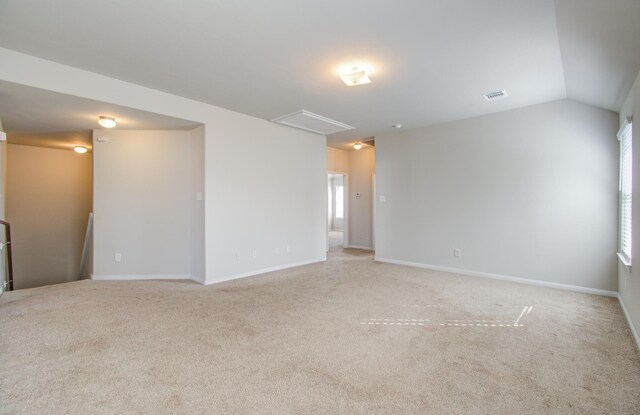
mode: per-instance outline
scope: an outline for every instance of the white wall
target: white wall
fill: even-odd
[[[210,283],[258,272],[265,269],[323,260],[326,256],[326,138],[199,102],[9,50],[0,47],[0,80],[31,86],[198,122],[204,124],[204,182],[205,262],[206,282]],[[237,260],[234,254],[252,252],[255,248],[260,252],[256,261]],[[291,254],[285,255],[265,254],[284,244],[291,244]]]
[[[615,113],[564,100],[420,129],[376,137],[376,169],[377,195],[386,197],[386,202],[376,201],[376,258],[502,275],[603,290],[617,290],[616,264],[618,149],[615,137],[618,121]],[[463,250],[460,259],[453,256],[454,247]]]
[[[91,211],[92,177],[92,165],[91,154],[78,154],[71,150],[63,150],[11,144],[7,146],[7,201],[6,212],[7,220],[11,223],[14,283],[16,289],[28,288],[77,280],[80,272],[80,264],[88,216]]]
[[[196,198],[191,193],[191,133],[187,131],[152,131],[94,130],[94,277],[101,278],[108,276],[164,276],[191,277],[191,200]],[[121,262],[114,262],[114,253],[121,253]],[[98,142],[98,138],[107,139],[107,142]]]
[[[190,274],[194,280],[204,283],[206,278],[205,263],[205,217],[204,194],[205,185],[204,180],[204,148],[205,126],[200,126],[190,132],[190,158],[189,162],[190,170],[190,221],[190,247],[191,265]]]
[[[216,147],[211,149],[207,141],[207,167],[211,169],[205,177],[208,191],[206,223],[207,233],[214,235],[211,242],[207,239],[207,272],[212,282],[251,274],[257,271],[279,268],[287,265],[321,261],[326,259],[327,177],[326,172],[325,137],[248,117],[233,124],[215,140]],[[211,189],[216,189],[212,198]]]
[[[628,272],[624,264],[618,263],[619,290],[620,298],[624,306],[638,345],[640,346],[640,339],[638,335],[640,328],[640,266],[637,262],[640,257],[640,227],[634,225],[632,245],[632,273]],[[640,223],[640,118],[640,72],[631,90],[627,97],[620,113],[620,127],[627,116],[634,116],[632,141],[633,149],[633,205],[632,222],[636,224]]]

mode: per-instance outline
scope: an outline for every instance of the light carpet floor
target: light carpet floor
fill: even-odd
[[[330,231],[328,232],[329,246],[330,250],[339,250],[343,249],[343,232],[339,231]]]
[[[640,357],[615,299],[373,262],[369,253],[347,250],[332,254],[326,262],[207,287],[188,282],[170,281],[113,282],[82,281],[7,293],[0,300],[0,414],[522,414],[640,414]]]

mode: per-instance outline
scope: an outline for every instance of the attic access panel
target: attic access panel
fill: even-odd
[[[270,121],[322,135],[327,135],[343,131],[352,130],[356,128],[350,125],[304,110],[299,111],[276,118]]]

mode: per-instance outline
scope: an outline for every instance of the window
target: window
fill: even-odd
[[[336,186],[336,194],[335,198],[336,202],[336,212],[335,217],[340,219],[344,217],[344,197],[343,199],[344,187],[342,186]]]
[[[619,195],[619,205],[620,209],[619,218],[619,256],[625,265],[631,266],[632,238],[632,125],[629,119],[618,133],[618,138],[620,142],[620,172]]]

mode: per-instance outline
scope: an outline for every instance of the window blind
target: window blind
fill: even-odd
[[[627,265],[631,265],[632,239],[632,130],[631,123],[627,122],[618,135],[620,142],[620,174],[619,197],[620,209],[619,252],[627,263]]]

